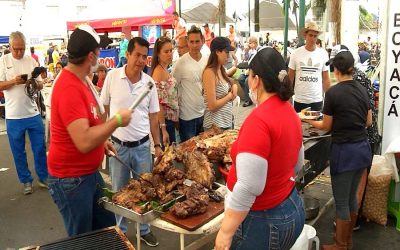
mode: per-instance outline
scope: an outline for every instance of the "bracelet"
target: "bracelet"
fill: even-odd
[[[164,123],[160,124],[160,127],[166,127],[166,125],[167,124]]]
[[[154,144],[154,147],[161,147],[161,144]]]
[[[118,113],[117,112],[114,116],[116,120],[118,127],[121,127],[122,125],[122,118],[120,114]]]

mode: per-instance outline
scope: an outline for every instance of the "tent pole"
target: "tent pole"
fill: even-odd
[[[178,4],[179,8],[178,6],[179,10],[179,15],[181,18],[181,0],[178,0]]]
[[[299,3],[299,31],[300,31],[304,28],[305,24],[305,0],[300,0]],[[304,44],[304,39],[300,34],[299,39],[299,44],[302,45]]]
[[[289,17],[288,13],[289,5],[289,0],[285,0],[284,5],[284,13],[285,17],[284,22],[284,57],[286,61],[287,56],[287,52],[288,38],[288,22]]]
[[[250,0],[248,0],[248,18],[249,32],[249,36],[250,38],[251,30],[251,13]]]

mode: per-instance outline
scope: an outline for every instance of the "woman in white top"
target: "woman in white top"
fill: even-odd
[[[209,129],[213,124],[220,128],[227,129],[233,128],[233,101],[237,95],[237,86],[231,82],[223,65],[227,62],[229,56],[229,52],[235,50],[230,44],[229,39],[224,37],[217,37],[212,40],[210,48],[211,52],[207,64],[203,73],[203,78],[204,98],[206,107],[203,125],[205,129]]]
[[[170,38],[164,36],[157,39],[154,48],[151,67],[152,71],[152,77],[154,80],[157,87],[158,95],[160,106],[160,111],[158,117],[162,135],[162,139],[163,145],[174,142],[176,141],[175,134],[175,128],[177,125],[179,117],[178,110],[178,101],[176,80],[170,73],[168,69],[169,66],[172,62],[172,42]]]

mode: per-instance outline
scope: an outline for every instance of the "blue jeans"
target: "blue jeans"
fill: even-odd
[[[114,143],[114,147],[116,148],[119,158],[127,165],[136,172],[140,174],[147,172],[152,172],[152,158],[150,150],[150,140],[136,147],[128,147],[122,146],[118,143]],[[117,160],[112,157],[109,158],[110,170],[110,174],[112,182],[112,191],[119,191],[123,187],[127,185],[130,179],[131,171],[124,166],[121,165]],[[116,220],[118,225],[125,234],[127,231],[127,225],[126,220],[123,216],[115,215]],[[147,235],[150,231],[150,226],[147,224],[140,224],[140,235]]]
[[[115,225],[115,218],[113,213],[106,210],[98,204],[98,200],[103,196],[103,191],[102,189],[105,185],[100,173],[97,171],[92,174],[82,176],[73,178],[60,178],[49,176],[48,180],[49,186],[49,191],[63,218],[65,227],[69,236],[72,236]]]
[[[203,126],[203,122],[204,116],[201,117],[186,121],[186,120],[179,119],[179,133],[181,142],[183,142],[199,134],[204,131]]]
[[[287,199],[274,208],[268,210],[258,211],[250,211],[249,213],[234,235],[232,242],[231,249],[250,249],[248,250],[257,249],[290,249],[302,231],[305,221],[305,213],[303,203],[296,189],[294,189]]]
[[[244,74],[241,74],[238,79],[240,85],[243,91],[244,97],[244,98],[243,102],[247,102],[251,101],[250,97],[249,96],[249,91],[248,80],[248,76]]]
[[[32,182],[33,180],[31,173],[28,167],[27,158],[25,148],[25,138],[26,132],[28,132],[34,159],[35,172],[41,181],[47,180],[48,176],[47,163],[44,128],[43,122],[41,117],[38,115],[33,117],[20,119],[6,119],[7,133],[19,180],[22,183]]]
[[[122,67],[123,66],[127,63],[127,61],[126,57],[120,57],[119,60],[117,67],[118,68]]]

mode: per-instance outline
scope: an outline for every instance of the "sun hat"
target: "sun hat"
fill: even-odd
[[[308,31],[314,31],[319,33],[323,32],[321,30],[315,22],[311,21],[310,21],[306,23],[304,27],[301,31],[301,32],[304,36]]]

